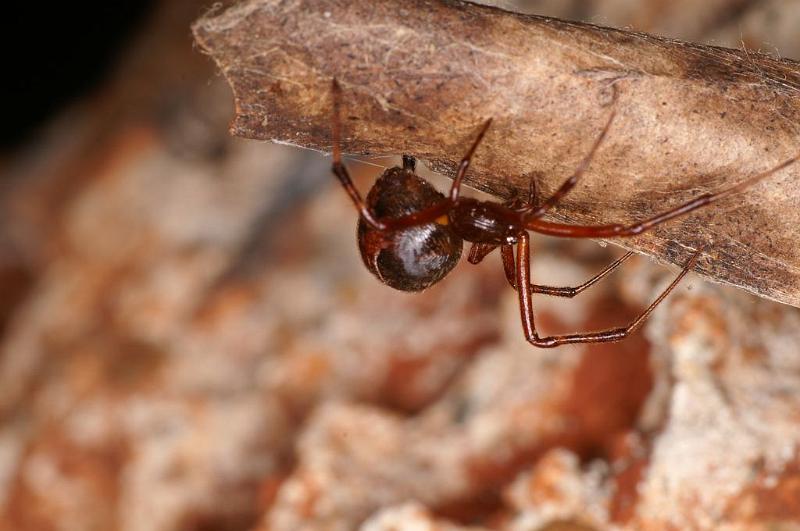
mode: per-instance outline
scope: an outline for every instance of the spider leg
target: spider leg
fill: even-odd
[[[516,268],[514,260],[513,247],[511,244],[506,244],[501,246],[501,258],[506,278],[511,287],[516,290]]]
[[[340,115],[341,89],[335,78],[332,82],[333,113],[332,120],[333,156],[332,171],[338,179],[356,207],[362,218],[374,228],[380,230],[385,228],[383,223],[379,222],[371,212],[350,178],[348,171],[342,161],[340,141],[341,135],[341,122]]]
[[[744,190],[751,186],[800,160],[800,154],[768,170],[751,177],[737,184],[715,193],[704,194],[679,206],[645,220],[630,225],[616,224],[590,226],[572,225],[546,222],[540,219],[527,219],[525,223],[526,229],[552,236],[579,238],[596,238],[634,236],[651,229],[660,224],[680,216],[685,215],[697,209]]]
[[[460,191],[460,187],[466,172],[471,162],[472,157],[478,146],[485,134],[493,119],[489,118],[483,125],[472,145],[461,161],[455,178],[452,185],[449,198],[451,202],[456,202],[458,199]]]
[[[545,348],[550,348],[565,344],[610,342],[622,340],[639,327],[649,316],[658,305],[663,301],[695,264],[702,251],[696,252],[673,281],[635,320],[625,327],[616,328],[594,332],[540,337],[535,328],[532,304],[532,289],[530,283],[530,260],[529,237],[526,233],[520,236],[517,246],[516,269],[515,279],[517,284],[526,288],[518,290],[521,319],[526,339],[534,346]]]
[[[447,214],[458,200],[461,185],[465,174],[470,164],[473,155],[491,123],[493,119],[489,118],[482,126],[475,140],[459,165],[458,171],[452,185],[449,196],[439,203],[420,211],[415,212],[398,218],[380,220],[383,230],[397,230],[433,222],[442,216]]]
[[[572,175],[566,180],[562,184],[551,197],[546,200],[543,204],[536,208],[532,208],[526,216],[530,218],[540,217],[551,208],[559,201],[574,187],[585,172],[603,141],[606,137],[614,119],[616,114],[616,109],[611,113],[603,129],[591,148],[589,152],[580,163]],[[532,198],[529,204],[533,205]],[[533,187],[530,194],[533,195]]]
[[[572,298],[597,283],[613,271],[634,254],[633,252],[629,252],[624,255],[609,265],[600,272],[583,283],[574,287],[558,287],[543,285],[531,284],[532,292],[557,297]],[[501,255],[505,273],[507,279],[512,288],[516,289],[515,278],[515,266],[514,262],[513,249],[511,245],[503,245],[501,248]]]
[[[497,247],[497,245],[482,243],[473,243],[470,248],[468,258],[468,262],[476,266],[480,262]]]

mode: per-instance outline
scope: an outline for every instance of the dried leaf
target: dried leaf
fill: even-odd
[[[696,45],[642,34],[514,13],[452,0],[248,0],[222,13],[208,16],[195,23],[194,34],[201,47],[213,57],[233,88],[237,107],[232,133],[248,138],[267,139],[327,151],[331,149],[330,79],[337,77],[344,89],[346,114],[345,151],[360,154],[409,153],[428,161],[432,168],[450,176],[482,120],[491,115],[495,120],[470,169],[468,184],[500,197],[527,192],[530,179],[536,178],[540,194],[550,194],[585,155],[615,104],[619,112],[608,137],[583,180],[553,214],[556,219],[585,224],[634,221],[670,208],[699,194],[720,189],[780,163],[800,152],[800,63],[745,51]],[[694,248],[707,247],[697,269],[707,277],[800,307],[800,165],[795,165],[742,193],[636,238],[613,242],[681,266]]]

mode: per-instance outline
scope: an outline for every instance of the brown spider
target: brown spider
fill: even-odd
[[[719,192],[701,195],[685,204],[631,225],[615,224],[587,226],[546,222],[541,217],[573,188],[586,169],[610,129],[616,113],[612,111],[601,133],[576,170],[551,197],[538,206],[534,206],[534,182],[527,202],[517,199],[502,203],[460,197],[461,184],[474,152],[491,123],[491,118],[485,122],[460,164],[448,197],[443,195],[415,173],[415,159],[404,154],[402,167],[388,168],[377,180],[364,201],[354,186],[341,159],[340,136],[340,111],[341,89],[335,79],[333,85],[333,172],[346,190],[359,212],[358,243],[365,266],[383,283],[402,291],[420,291],[441,280],[460,259],[464,239],[472,244],[467,261],[475,265],[499,245],[506,277],[512,287],[522,286],[518,291],[520,312],[525,338],[534,346],[548,348],[565,344],[619,341],[639,327],[655,308],[676,286],[695,264],[701,252],[696,252],[669,286],[629,326],[594,332],[540,337],[535,327],[532,300],[533,292],[562,297],[573,297],[606,276],[633,254],[628,252],[591,279],[576,287],[552,287],[531,283],[528,231],[566,238],[600,238],[634,236],[658,225],[741,191],[797,161],[798,156]]]

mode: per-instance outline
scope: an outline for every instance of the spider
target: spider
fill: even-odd
[[[573,174],[546,200],[537,207],[534,202],[535,184],[532,179],[528,200],[515,198],[503,203],[460,197],[461,186],[473,155],[491,123],[491,118],[484,122],[471,146],[461,161],[448,195],[443,195],[415,173],[416,160],[407,154],[402,156],[402,167],[388,168],[376,181],[364,201],[355,187],[342,160],[340,143],[341,133],[341,89],[335,78],[332,83],[333,115],[333,171],[359,212],[357,235],[361,255],[365,265],[380,281],[398,290],[419,292],[444,278],[461,258],[463,241],[472,242],[467,261],[473,264],[481,262],[490,252],[499,247],[506,278],[518,294],[522,327],[527,341],[535,347],[550,348],[565,344],[610,342],[622,340],[638,328],[694,266],[702,251],[696,251],[669,286],[628,326],[599,331],[541,337],[536,330],[532,301],[533,293],[571,298],[596,283],[619,266],[634,253],[629,252],[577,287],[557,287],[532,284],[530,267],[529,231],[565,238],[601,238],[634,236],[743,190],[796,162],[800,155],[716,193],[703,194],[679,206],[637,223],[584,226],[545,221],[541,218],[576,185],[604,140],[614,120],[616,109],[612,110],[600,134]]]

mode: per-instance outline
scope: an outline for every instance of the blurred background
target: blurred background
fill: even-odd
[[[800,315],[797,310],[690,277],[636,336],[618,344],[535,350],[523,341],[514,292],[506,285],[498,257],[492,254],[478,267],[462,263],[445,281],[422,294],[401,294],[381,285],[361,264],[354,238],[356,213],[329,173],[330,159],[315,152],[229,137],[233,97],[211,62],[193,46],[189,25],[211,5],[191,0],[155,0],[96,8],[67,5],[16,9],[6,16],[6,68],[0,160],[0,530],[301,530],[507,529],[520,530],[654,529],[781,528],[800,521]],[[496,2],[507,8],[800,59],[800,2],[793,0],[534,0]],[[627,323],[677,274],[637,257],[607,281],[573,300],[536,299],[538,323],[547,332],[595,329]],[[578,285],[622,253],[608,246],[535,238],[534,277],[552,285]],[[347,162],[362,191],[396,158],[388,156]]]

